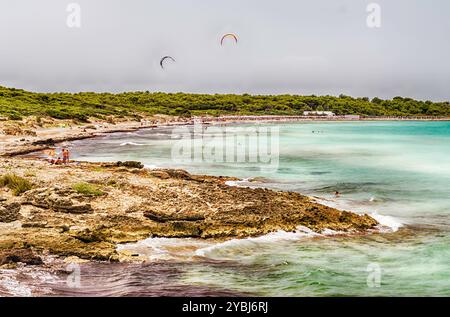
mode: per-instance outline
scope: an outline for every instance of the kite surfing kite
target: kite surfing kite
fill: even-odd
[[[175,62],[175,59],[173,57],[169,56],[164,56],[160,61],[160,65],[163,70],[164,68],[164,62],[168,59],[174,62]]]
[[[224,35],[223,36],[221,39],[221,45],[223,45],[224,41],[226,38],[230,38],[234,39],[237,44],[238,40],[238,39],[236,35],[232,33],[228,33]]]

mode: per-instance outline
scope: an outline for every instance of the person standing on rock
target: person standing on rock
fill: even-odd
[[[69,150],[65,149],[62,149],[63,161],[64,165],[65,164],[69,163],[70,155],[70,154]]]
[[[56,152],[54,148],[52,148],[48,150],[44,153],[47,155],[47,159],[49,163],[54,164],[54,163],[56,159]]]

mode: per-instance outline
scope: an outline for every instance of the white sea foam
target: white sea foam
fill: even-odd
[[[331,231],[319,234],[305,227],[299,226],[295,232],[278,231],[257,237],[252,237],[241,239],[233,239],[222,242],[209,241],[198,239],[187,238],[183,239],[179,238],[150,238],[134,243],[118,245],[117,251],[127,251],[135,253],[145,257],[150,261],[167,260],[190,260],[195,256],[207,257],[216,251],[239,250],[247,248],[253,249],[265,244],[271,244],[283,241],[294,241],[309,237],[320,236],[327,234],[331,234]]]
[[[120,146],[142,146],[146,144],[142,144],[134,142],[123,142],[125,143],[121,143]]]
[[[257,237],[252,237],[241,239],[232,239],[221,243],[217,243],[213,245],[203,248],[198,249],[195,251],[195,255],[205,257],[212,255],[216,251],[227,249],[240,249],[248,247],[256,247],[262,244],[267,244],[276,243],[282,241],[294,241],[310,237],[321,236],[321,235],[305,227],[299,226],[295,232],[288,232],[280,230],[275,232],[269,233],[265,235]]]
[[[376,212],[368,214],[373,218],[379,222],[380,226],[382,231],[388,231],[395,232],[399,230],[403,225],[399,220],[391,216],[377,214],[379,213]],[[335,200],[327,199],[319,197],[313,197],[318,203],[334,208],[341,210],[345,210],[350,209],[358,213],[365,213],[366,207],[358,206],[353,205],[349,205],[348,201],[342,200],[339,201]]]
[[[289,232],[280,230],[257,237],[251,237],[239,239],[233,239],[222,242],[208,241],[198,239],[164,238],[149,238],[135,243],[118,245],[117,251],[130,251],[146,257],[149,261],[170,260],[192,260],[194,256],[212,258],[218,257],[222,259],[227,258],[233,259],[237,253],[254,253],[268,246],[282,242],[297,241],[304,239],[316,237],[322,237],[338,235],[345,233],[329,229],[325,229],[318,233],[313,231],[307,227],[299,226],[295,232]],[[388,227],[393,231],[397,231],[401,224],[391,217],[376,215],[371,215],[383,226]]]
[[[345,233],[346,232],[341,232],[326,228],[321,231],[321,234],[326,236],[337,235]]]
[[[247,183],[249,180],[249,178],[244,178],[244,179],[236,181],[226,181],[225,184],[232,187],[237,187],[244,183]]]
[[[153,136],[165,136],[170,137],[171,135],[172,134],[164,133],[152,133]],[[175,137],[177,136],[176,134]]]
[[[184,239],[176,238],[149,238],[135,243],[133,243],[118,245],[117,250],[120,251],[128,251],[133,252],[145,257],[151,261],[181,259],[189,259],[195,255],[194,250],[205,247],[210,245],[210,243],[199,239],[192,239],[188,238]]]
[[[32,292],[31,288],[23,284],[16,280],[16,278],[12,276],[8,276],[3,272],[0,271],[0,275],[2,275],[0,278],[0,289],[4,289],[4,291],[10,295],[14,296],[25,297],[30,297],[32,296]]]
[[[159,166],[151,164],[144,164],[144,168],[151,169],[156,169],[160,168]]]
[[[399,220],[393,217],[389,216],[381,215],[375,212],[370,214],[370,216],[379,222],[381,226],[386,227],[387,227],[394,232],[398,231],[403,225]]]

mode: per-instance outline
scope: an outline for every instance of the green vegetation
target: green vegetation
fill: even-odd
[[[17,196],[31,189],[32,188],[32,184],[26,179],[21,177],[14,174],[7,174],[0,177],[0,187],[7,187],[12,190],[13,194]]]
[[[76,192],[85,196],[95,196],[95,197],[104,195],[105,193],[97,188],[96,186],[88,183],[77,183],[72,186],[72,189],[76,191]]]
[[[134,92],[114,94],[108,93],[95,93],[89,92],[72,94],[68,93],[34,93],[12,88],[5,88],[0,86],[0,115],[12,119],[20,119],[26,116],[34,115],[40,117],[48,116],[59,119],[73,119],[85,122],[89,117],[94,117],[106,119],[109,115],[137,117],[143,114],[149,115],[160,114],[183,116],[200,115],[300,115],[304,111],[319,110],[332,111],[338,115],[393,116],[450,116],[450,102],[417,101],[410,98],[395,97],[391,100],[384,100],[377,98],[355,98],[343,95],[338,97],[332,96],[263,95],[225,95],[217,94],[213,95],[203,94]]]

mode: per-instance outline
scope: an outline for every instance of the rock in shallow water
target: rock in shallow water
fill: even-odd
[[[29,249],[14,249],[8,250],[0,251],[0,266],[15,263],[23,263],[29,265],[40,265],[44,263],[41,258],[33,253],[33,251]]]

